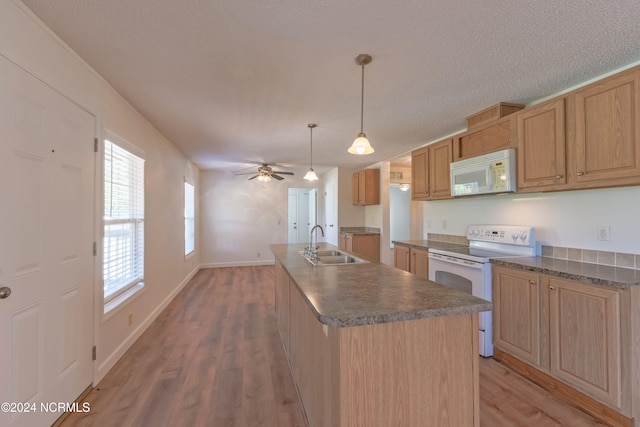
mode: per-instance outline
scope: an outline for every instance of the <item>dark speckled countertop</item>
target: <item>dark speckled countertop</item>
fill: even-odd
[[[620,289],[626,289],[632,286],[640,285],[640,270],[573,261],[546,257],[516,257],[514,258],[502,258],[492,259],[491,263],[495,265],[520,269],[533,272],[545,274],[566,279],[580,281],[589,284],[606,287]]]
[[[277,259],[287,271],[305,298],[314,315],[321,323],[334,327],[343,327],[411,320],[430,317],[471,313],[491,310],[491,303],[468,294],[447,288],[434,282],[418,278],[414,275],[386,264],[374,263],[322,266],[313,266],[298,253],[306,246],[302,244],[271,244],[271,249]],[[321,248],[338,249],[331,245],[320,244]]]

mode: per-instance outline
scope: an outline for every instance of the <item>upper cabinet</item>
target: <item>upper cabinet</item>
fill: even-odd
[[[527,109],[517,114],[517,186],[519,190],[530,191],[541,191],[566,184],[566,155],[565,132],[565,99],[561,98],[556,100]]]
[[[516,144],[515,120],[513,115],[501,118],[495,121],[472,129],[458,135],[453,140],[453,146],[454,148],[453,157],[455,161],[473,157],[493,152],[509,148],[515,148]]]
[[[570,172],[578,188],[586,188],[636,184],[640,183],[640,71],[635,69],[602,80],[572,93],[569,98],[569,106],[572,110],[574,119],[574,130],[569,139],[570,149],[574,154]]]
[[[412,195],[412,200],[429,200],[451,198],[450,185],[450,164],[453,160],[453,139],[449,138],[426,146],[412,152],[412,183],[411,187]]]
[[[365,169],[353,174],[353,184],[352,197],[353,205],[361,206],[370,205],[375,205],[380,203],[380,169]]]

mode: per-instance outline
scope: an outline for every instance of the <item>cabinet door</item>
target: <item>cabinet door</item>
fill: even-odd
[[[450,175],[450,164],[453,160],[453,139],[447,139],[428,146],[429,150],[429,188],[430,186],[429,199],[451,198]]]
[[[348,252],[352,252],[353,250],[353,236],[351,235],[344,235],[344,250]]]
[[[412,152],[412,180],[411,184],[412,200],[425,200],[429,195],[428,163],[428,147],[425,147]]]
[[[498,120],[495,122],[461,134],[454,138],[454,159],[459,160],[477,156],[501,150],[515,147],[515,123],[513,116]]]
[[[412,248],[410,250],[410,272],[416,274],[417,277],[425,279],[428,279],[428,251]]]
[[[566,184],[566,171],[565,118],[565,98],[561,99],[525,110],[517,114],[517,127],[518,141],[517,160],[518,189],[525,189],[531,191],[538,191],[547,189],[548,187]]]
[[[584,89],[576,91],[572,98],[575,103],[575,178],[577,183],[596,183],[605,186],[621,184],[622,185],[640,182],[640,72],[636,71],[620,76],[611,77]]]
[[[496,266],[493,270],[493,329],[494,345],[502,350],[536,366],[540,366],[540,304],[539,291],[540,275],[523,271],[510,269]]]
[[[285,352],[288,353],[289,345],[289,327],[290,323],[289,314],[289,300],[290,296],[289,285],[289,276],[280,263],[276,262],[275,273],[275,304],[276,318],[281,338]]]
[[[360,197],[359,188],[360,190],[359,181],[359,173],[354,173],[352,179],[352,204],[355,205],[360,205]]]
[[[403,246],[396,244],[394,247],[394,266],[405,271],[410,271],[409,252],[409,247]]]
[[[620,407],[620,381],[621,377],[620,362],[620,296],[618,291],[559,279],[551,278],[549,282],[550,304],[551,372],[555,377],[604,402]]]
[[[354,235],[352,239],[352,252],[371,262],[380,262],[380,235],[372,234],[367,235]]]

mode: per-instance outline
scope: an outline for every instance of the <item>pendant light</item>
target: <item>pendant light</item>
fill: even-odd
[[[361,98],[361,127],[360,132],[348,150],[349,153],[359,155],[373,154],[374,150],[363,131],[363,117],[364,95],[364,66],[368,64],[372,61],[372,57],[367,54],[360,54],[355,59],[356,63],[362,67],[362,75]]]
[[[312,181],[318,180],[318,177],[313,169],[312,164],[312,135],[313,129],[318,125],[311,123],[307,125],[309,127],[310,131],[310,167],[303,179],[307,180]]]

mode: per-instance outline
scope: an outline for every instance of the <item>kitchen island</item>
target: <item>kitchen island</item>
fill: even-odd
[[[328,266],[314,266],[298,253],[305,245],[283,245],[271,245],[276,261],[276,311],[281,337],[310,427],[323,426],[479,426],[478,365],[478,312],[491,310],[491,303],[464,293],[455,291],[384,264],[370,263]],[[330,245],[322,245],[330,250],[335,248]]]

